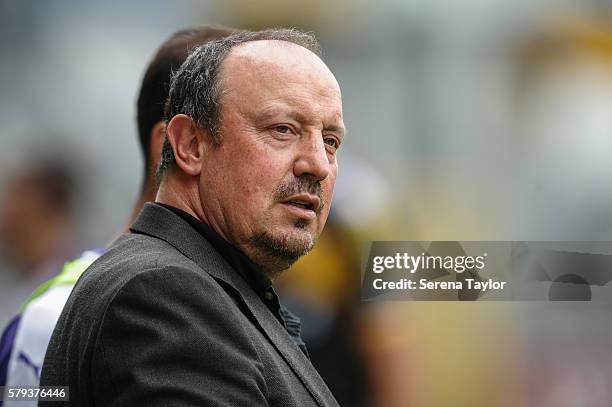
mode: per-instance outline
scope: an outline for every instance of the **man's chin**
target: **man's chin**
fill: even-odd
[[[250,245],[264,256],[282,263],[286,263],[288,267],[301,257],[306,254],[314,247],[315,239],[310,232],[304,227],[294,226],[291,230],[280,233],[273,234],[266,231],[256,235],[250,238]]]

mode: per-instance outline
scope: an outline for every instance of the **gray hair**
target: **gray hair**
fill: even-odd
[[[247,42],[263,40],[276,40],[288,42],[301,46],[321,57],[321,49],[319,43],[313,34],[294,29],[275,28],[255,32],[249,31],[240,31],[224,38],[209,42],[196,48],[176,72],[172,76],[168,98],[166,102],[164,116],[167,124],[176,114],[184,114],[190,116],[199,127],[209,133],[215,143],[220,142],[220,97],[221,91],[218,77],[221,65],[233,47]],[[175,165],[175,159],[173,150],[166,136],[162,150],[162,155],[159,167],[157,171],[157,178],[160,179],[167,170]]]

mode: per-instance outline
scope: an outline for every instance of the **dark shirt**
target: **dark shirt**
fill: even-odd
[[[244,253],[224,239],[209,226],[188,213],[170,205],[156,202],[156,204],[161,206],[173,212],[187,222],[211,244],[215,248],[234,270],[235,270],[243,277],[273,314],[285,328],[292,339],[308,358],[308,354],[306,346],[300,335],[301,329],[301,322],[299,318],[290,312],[287,308],[280,304],[279,299],[272,286],[272,282]]]

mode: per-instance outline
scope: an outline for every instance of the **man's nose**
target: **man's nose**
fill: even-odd
[[[294,166],[294,176],[299,177],[309,175],[320,181],[324,180],[330,174],[330,163],[323,139],[320,133],[316,135],[312,134],[303,138],[298,148],[297,157]]]

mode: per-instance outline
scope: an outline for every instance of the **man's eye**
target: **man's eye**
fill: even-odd
[[[273,128],[273,130],[279,133],[284,134],[288,134],[292,132],[292,130],[290,127],[283,125],[278,125]]]
[[[326,138],[324,141],[324,143],[336,149],[339,147],[339,141],[338,143],[337,139],[333,138],[329,137],[331,138]]]

